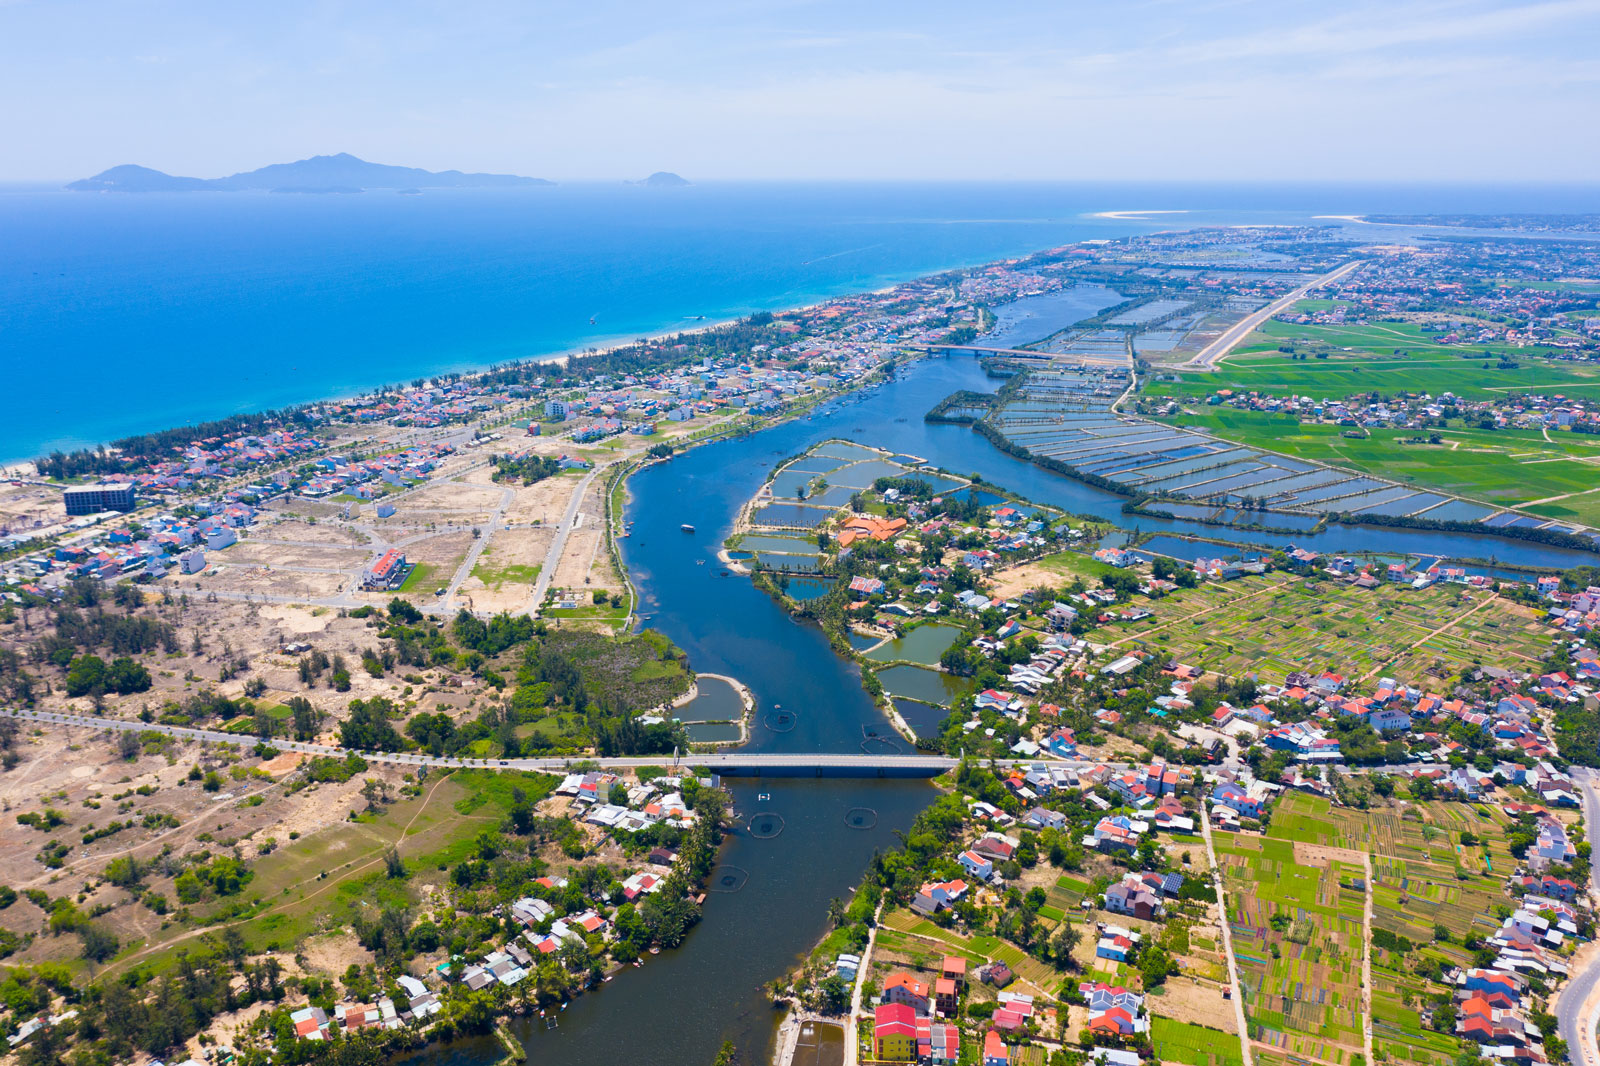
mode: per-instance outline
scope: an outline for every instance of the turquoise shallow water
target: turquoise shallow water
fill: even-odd
[[[712,183],[672,191],[610,185],[321,197],[260,194],[81,194],[35,187],[0,186],[0,359],[13,402],[0,426],[0,461],[192,421],[352,393],[434,372],[539,356],[803,302],[1069,242],[1185,225],[1233,222],[1306,222],[1315,214],[1372,211],[1584,211],[1600,207],[1594,188],[1539,189],[904,183],[852,184]],[[1151,222],[1098,218],[1093,213],[1130,207],[1186,209]]]

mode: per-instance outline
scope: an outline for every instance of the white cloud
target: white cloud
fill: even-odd
[[[86,0],[70,17],[54,6],[0,3],[0,93],[31,104],[0,113],[0,178],[78,175],[126,160],[207,176],[337,148],[421,166],[512,170],[561,178],[633,176],[666,166],[700,177],[1440,177],[1461,176],[1433,130],[1513,140],[1525,149],[1491,153],[1485,177],[1590,179],[1600,171],[1600,146],[1560,131],[1586,129],[1600,110],[1591,44],[1600,33],[1600,0],[1543,0],[1511,6],[1468,0],[1359,4],[1332,13],[1318,0],[1156,0],[1120,5],[1027,0],[982,8],[952,0],[822,0],[775,5],[749,0],[672,5],[593,0],[582,6],[448,5],[436,0],[288,0],[268,14],[225,6],[201,9],[171,0],[136,9],[104,0]],[[1561,150],[1541,153],[1528,139],[1547,129]]]

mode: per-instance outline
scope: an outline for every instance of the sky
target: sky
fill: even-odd
[[[635,178],[666,169],[693,179],[1595,181],[1599,175],[1600,0],[1303,2],[1299,0],[997,0],[712,0],[523,0],[274,0],[269,4],[127,0],[0,0],[0,181],[75,179],[126,162],[204,178],[339,150],[384,163],[524,174],[562,180]]]

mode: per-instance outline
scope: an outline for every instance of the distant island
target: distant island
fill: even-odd
[[[310,193],[357,192],[372,189],[390,189],[413,193],[426,188],[463,188],[540,186],[554,184],[544,179],[511,175],[463,172],[455,170],[433,172],[416,168],[371,163],[347,153],[314,157],[291,163],[275,164],[221,178],[207,179],[172,175],[133,163],[113,167],[92,177],[70,183],[66,187],[74,191],[115,192],[265,191]]]
[[[676,173],[659,171],[640,181],[628,182],[631,184],[652,187],[685,187],[692,184]]]

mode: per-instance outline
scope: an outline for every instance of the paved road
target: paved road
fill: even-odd
[[[1203,802],[1198,816],[1207,853],[1209,866],[1217,896],[1217,903],[1229,984],[1232,990],[1231,1002],[1239,1038],[1243,1066],[1254,1066],[1253,1049],[1243,1005],[1244,990],[1239,981],[1237,966],[1231,939],[1231,929],[1224,890],[1224,877],[1216,856],[1208,813]]]
[[[480,767],[520,770],[563,771],[579,763],[618,769],[693,765],[731,776],[757,776],[767,771],[776,775],[819,772],[826,776],[935,776],[958,766],[960,759],[934,755],[885,755],[812,753],[766,754],[728,752],[671,756],[523,758],[500,760],[441,757],[411,752],[358,752],[366,761],[398,765],[449,768]],[[35,725],[161,733],[183,739],[250,745],[261,738],[215,730],[53,712],[0,709],[0,715]],[[1029,765],[1042,762],[1079,772],[1104,764],[1114,770],[1130,769],[1132,764],[1102,763],[1086,760],[1066,760],[1043,756],[997,760],[1002,765]],[[342,758],[352,751],[339,746],[274,738],[269,743],[277,750]]]
[[[1594,1011],[1584,1012],[1584,1006],[1600,981],[1600,956],[1595,956],[1584,969],[1572,975],[1560,993],[1556,1008],[1560,1034],[1567,1045],[1573,1066],[1600,1066],[1600,1051],[1596,1048]],[[1600,797],[1596,796],[1594,772],[1573,767],[1573,774],[1580,787],[1586,831],[1591,839],[1600,823]],[[1600,865],[1591,870],[1590,893],[1595,898],[1600,899]]]
[[[844,753],[802,753],[768,754],[729,752],[684,754],[680,756],[639,756],[604,758],[592,755],[498,760],[439,757],[413,752],[361,752],[363,759],[399,765],[455,768],[482,767],[551,771],[562,770],[579,763],[622,769],[691,765],[738,776],[763,772],[833,770],[844,776],[877,776],[880,769],[888,776],[936,775],[959,765],[959,758],[931,755],[875,755]],[[179,738],[249,745],[260,737],[191,727],[43,711],[0,709],[0,715],[39,725],[154,732]],[[1042,764],[1080,772],[1102,765],[1116,772],[1133,769],[1135,764],[1061,759],[1042,752],[1032,757],[1011,757],[994,760],[997,764],[1011,766]],[[278,750],[343,758],[352,750],[338,746],[279,738],[269,741]],[[1348,767],[1337,765],[1329,769],[1348,773],[1403,772],[1414,767],[1396,766]],[[1230,759],[1210,769],[1239,770],[1239,765]]]
[[[1179,365],[1178,370],[1214,370],[1218,361],[1229,353],[1247,336],[1270,318],[1304,297],[1313,290],[1336,281],[1365,264],[1358,260],[1344,265],[1299,287],[1234,325],[1186,363]]]
[[[479,535],[474,538],[465,556],[446,586],[446,592],[439,600],[442,613],[453,614],[458,606],[457,597],[460,587],[471,574],[483,552],[487,549],[494,534],[502,528],[503,515],[515,498],[514,490],[504,486],[497,486],[500,497],[488,520],[479,527]],[[421,595],[426,590],[418,590]]]
[[[596,477],[611,464],[593,466],[575,489],[566,511],[556,530],[556,535],[548,551],[535,583],[530,604],[525,613],[538,618],[562,556],[570,533],[574,527],[584,496]]]
[[[877,776],[879,772],[932,776],[957,766],[958,760],[946,757],[914,755],[871,756],[863,754],[694,754],[676,758],[669,756],[609,758],[524,758],[504,760],[465,759],[413,753],[360,752],[365,760],[399,765],[456,768],[480,766],[524,770],[563,770],[579,762],[617,768],[662,767],[690,764],[719,772],[802,771],[834,771],[846,775]],[[260,738],[214,730],[50,712],[0,710],[0,714],[33,724],[108,730],[149,731],[186,739],[249,745]],[[275,738],[269,743],[281,751],[343,757],[351,750],[337,746]],[[1095,764],[1083,762],[1057,764],[1084,769]]]

